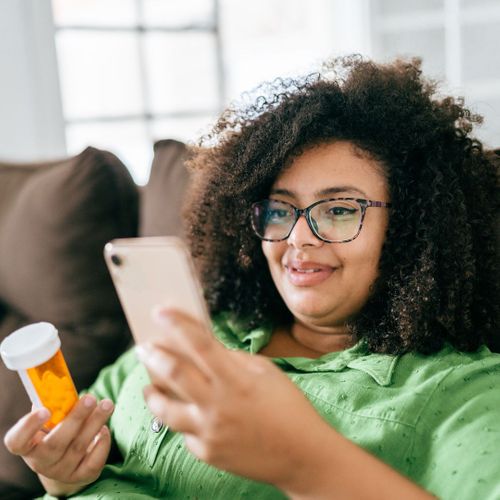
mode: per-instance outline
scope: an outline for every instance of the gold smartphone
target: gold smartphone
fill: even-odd
[[[196,276],[191,256],[187,247],[181,239],[176,237],[146,237],[138,238],[115,239],[105,245],[104,256],[116,290],[136,344],[153,340],[162,334],[162,328],[154,322],[151,314],[154,306],[169,305],[191,314],[210,328],[210,319],[204,299],[201,286]]]

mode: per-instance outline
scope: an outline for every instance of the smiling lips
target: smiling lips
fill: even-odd
[[[305,287],[317,285],[326,280],[334,272],[336,268],[318,263],[307,261],[291,261],[284,265],[289,280],[294,286]]]

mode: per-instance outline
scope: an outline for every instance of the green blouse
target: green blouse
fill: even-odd
[[[500,499],[500,355],[491,353],[485,346],[474,353],[462,353],[448,346],[434,355],[407,354],[398,356],[369,353],[363,341],[348,350],[326,354],[316,359],[297,357],[272,359],[305,394],[316,409],[329,424],[346,437],[440,498],[453,500],[477,498],[483,500]],[[182,435],[171,430],[148,411],[142,396],[142,387],[148,383],[147,373],[131,349],[112,365],[104,369],[89,391],[99,398],[110,398],[117,404],[109,426],[123,460],[106,465],[97,481],[71,498],[118,499],[170,498],[177,499],[277,499],[287,497],[272,485],[256,482],[217,469],[198,460],[184,447]],[[229,348],[256,353],[270,341],[271,329],[269,325],[247,333],[226,316],[222,315],[214,320],[214,334]]]

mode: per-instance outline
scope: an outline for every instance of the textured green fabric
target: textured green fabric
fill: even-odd
[[[364,343],[360,342],[348,350],[326,354],[317,359],[301,358],[273,358],[275,362],[306,395],[321,415],[342,434],[440,498],[454,500],[477,498],[483,500],[500,499],[500,355],[491,353],[485,346],[474,353],[461,353],[448,346],[438,353],[430,356],[411,354],[399,356],[370,354]],[[123,456],[123,462],[106,466],[99,480],[78,494],[75,498],[126,499],[153,498],[197,499],[284,499],[283,494],[271,485],[254,482],[216,469],[194,458],[184,447],[182,436],[164,427],[158,434],[151,430],[152,415],[144,405],[141,389],[147,382],[146,372],[136,359],[133,351],[129,351],[114,364],[103,371],[91,390],[98,398],[109,397],[117,403],[110,424],[113,435]],[[271,334],[270,326],[246,333],[224,315],[214,320],[214,333],[229,348],[257,352],[269,341]]]

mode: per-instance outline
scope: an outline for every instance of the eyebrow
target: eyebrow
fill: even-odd
[[[347,186],[341,186],[331,187],[317,191],[314,194],[315,197],[319,197],[333,195],[340,193],[344,193],[351,192],[360,194],[366,198],[367,194],[358,188],[351,186],[345,185]],[[294,192],[287,189],[278,189],[280,188],[271,190],[271,195],[283,195],[288,196],[295,199],[298,197]]]

